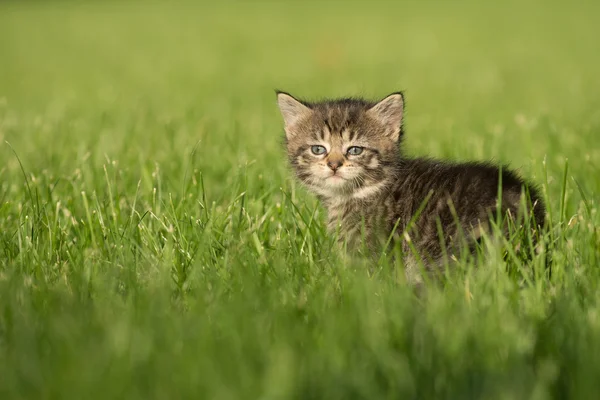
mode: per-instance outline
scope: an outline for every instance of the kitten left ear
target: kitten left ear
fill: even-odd
[[[404,110],[404,97],[402,92],[397,92],[389,95],[369,109],[367,113],[382,124],[386,129],[386,134],[394,141],[398,141],[401,135]]]
[[[284,92],[276,91],[278,104],[279,108],[284,120],[286,134],[288,137],[292,136],[292,128],[298,121],[307,116],[313,111],[301,102],[296,99],[292,96]]]

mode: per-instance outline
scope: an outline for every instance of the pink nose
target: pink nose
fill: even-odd
[[[329,160],[327,163],[328,167],[335,172],[340,167],[342,166],[342,161],[333,160]]]

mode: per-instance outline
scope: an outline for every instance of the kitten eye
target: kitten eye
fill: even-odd
[[[316,155],[322,155],[322,154],[326,153],[326,149],[324,146],[318,145],[312,145],[311,148],[312,153]]]
[[[363,147],[355,146],[348,148],[347,153],[349,155],[358,155],[362,153],[363,151]]]

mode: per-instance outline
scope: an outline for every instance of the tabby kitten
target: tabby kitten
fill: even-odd
[[[391,94],[378,102],[349,98],[312,103],[301,101],[284,92],[277,92],[278,105],[284,120],[288,157],[299,180],[310,190],[316,194],[328,212],[328,226],[331,231],[337,231],[350,248],[359,248],[364,244],[374,253],[390,236],[400,242],[407,275],[410,279],[418,279],[419,264],[432,271],[444,265],[444,257],[455,255],[466,246],[471,249],[484,232],[489,233],[491,229],[490,220],[499,209],[504,217],[521,218],[533,215],[533,225],[542,226],[545,218],[545,209],[537,190],[525,182],[510,170],[486,163],[451,163],[422,158],[404,157],[399,146],[403,135],[404,96],[400,92]],[[523,213],[522,200],[526,200],[532,213]],[[502,196],[497,197],[501,170]]]

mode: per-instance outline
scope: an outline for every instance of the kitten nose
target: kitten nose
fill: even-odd
[[[341,160],[328,160],[327,164],[329,168],[335,172],[340,167],[342,166],[343,161]]]

